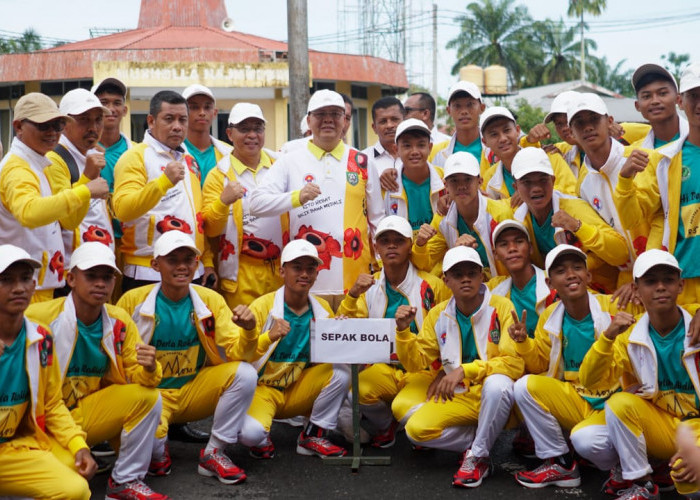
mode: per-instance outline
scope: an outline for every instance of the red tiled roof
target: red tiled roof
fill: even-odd
[[[230,63],[234,62],[255,63],[260,62],[260,51],[287,52],[287,43],[240,32],[226,32],[219,27],[226,13],[222,0],[142,0],[139,28],[31,53],[0,56],[0,82],[38,81],[93,78],[93,61],[172,62],[199,62],[206,61]],[[313,80],[337,80],[378,84],[407,89],[408,83],[403,64],[369,56],[348,55],[311,50],[309,54]]]

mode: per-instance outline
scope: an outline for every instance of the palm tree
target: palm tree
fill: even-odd
[[[42,49],[41,37],[33,28],[29,28],[24,31],[20,37],[0,40],[0,53],[23,53],[30,52]]]
[[[578,76],[577,69],[579,65],[578,46],[576,39],[576,27],[566,27],[563,20],[555,21],[547,19],[533,24],[532,31],[541,52],[542,63],[532,68],[528,82],[529,86],[541,84],[555,83],[573,80]],[[597,45],[592,39],[585,39],[586,51],[597,49]]]
[[[615,92],[631,97],[635,96],[631,83],[632,69],[623,71],[622,66],[626,63],[626,59],[621,60],[613,67],[609,65],[607,58],[604,56],[601,58],[590,57],[592,64],[588,66],[591,71],[591,76],[590,81]]]
[[[569,0],[569,5],[567,13],[568,17],[580,17],[580,54],[581,74],[580,78],[583,82],[586,78],[585,67],[584,21],[584,13],[588,13],[594,16],[599,16],[606,7],[606,0]]]
[[[507,68],[510,76],[514,82],[519,84],[531,63],[538,57],[530,36],[532,19],[526,6],[514,6],[514,0],[484,0],[480,2],[472,2],[466,8],[467,12],[456,19],[461,25],[460,35],[448,42],[447,48],[457,48],[457,60],[451,71],[455,75],[462,66],[469,64],[484,66],[496,63]]]

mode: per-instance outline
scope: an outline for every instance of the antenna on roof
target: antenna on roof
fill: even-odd
[[[231,18],[227,17],[222,20],[221,25],[221,29],[227,32],[231,32],[234,31],[234,22]]]

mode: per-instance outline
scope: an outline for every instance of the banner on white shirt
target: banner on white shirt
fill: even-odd
[[[377,363],[389,363],[391,353],[395,351],[395,319],[360,318],[350,318],[346,319],[320,319],[316,321],[315,334],[310,344],[311,363],[335,363],[354,364]]]

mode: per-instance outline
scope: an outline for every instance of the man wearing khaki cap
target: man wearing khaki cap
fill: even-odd
[[[53,290],[63,286],[64,246],[61,236],[61,225],[66,229],[76,229],[89,209],[90,199],[105,198],[109,192],[105,179],[96,179],[64,190],[54,195],[44,171],[51,162],[46,156],[58,143],[60,133],[71,118],[60,111],[52,99],[41,93],[30,93],[19,99],[14,110],[13,126],[16,136],[8,153],[0,164],[0,243],[11,243],[20,245],[42,264],[37,276],[37,286],[32,301],[50,300],[53,296]]]
[[[264,149],[266,121],[259,106],[250,103],[240,102],[233,107],[229,116],[228,136],[234,146],[232,153],[221,160],[207,178],[203,191],[203,206],[204,230],[206,236],[219,239],[218,273],[221,280],[221,291],[231,309],[240,304],[248,304],[258,297],[275,290],[283,283],[277,272],[284,234],[288,229],[288,215],[257,217],[250,214],[250,193],[266,180],[275,158],[274,154]]]
[[[60,111],[73,118],[66,126],[57,146],[46,155],[53,163],[44,170],[54,194],[76,185],[82,184],[101,177],[100,172],[106,166],[105,154],[96,148],[104,126],[104,115],[109,113],[109,109],[103,106],[95,95],[85,89],[80,88],[69,91],[62,99],[59,106]],[[69,261],[73,251],[84,242],[93,241],[106,244],[113,253],[115,246],[115,239],[107,202],[104,198],[90,201],[90,208],[76,230],[64,231],[65,260]]]

